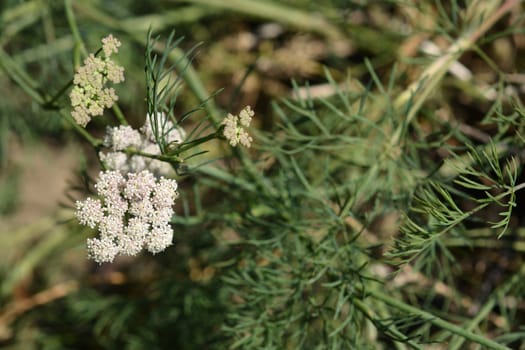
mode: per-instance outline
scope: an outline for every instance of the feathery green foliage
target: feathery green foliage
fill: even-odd
[[[16,89],[17,97],[0,109],[0,200],[0,213],[16,210],[16,194],[5,190],[18,170],[11,162],[8,137],[44,139],[50,135],[85,147],[84,182],[76,181],[71,189],[89,189],[89,175],[99,170],[97,151],[101,150],[103,128],[116,123],[137,126],[149,118],[160,154],[147,154],[130,147],[123,152],[167,162],[176,170],[180,196],[171,222],[175,232],[173,245],[160,254],[118,259],[113,264],[91,265],[84,259],[84,241],[91,233],[75,223],[72,206],[33,224],[0,231],[7,253],[0,263],[0,344],[31,348],[330,349],[385,349],[466,348],[506,349],[523,347],[524,236],[522,212],[525,110],[523,106],[523,5],[518,1],[347,1],[194,0],[145,4],[132,0],[116,3],[66,0],[62,2],[6,2],[0,15],[0,91]],[[119,100],[111,112],[94,120],[85,130],[71,118],[67,97],[71,76],[88,52],[110,31],[123,42],[119,63],[126,67],[126,88],[118,87]],[[255,108],[252,148],[230,148],[223,138],[223,118],[249,104]],[[160,112],[188,134],[182,143],[168,142],[167,122],[159,123]],[[28,104],[19,121],[10,114]]]

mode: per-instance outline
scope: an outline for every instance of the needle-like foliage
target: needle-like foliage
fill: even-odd
[[[44,348],[176,349],[506,349],[523,347],[525,314],[522,301],[525,285],[523,212],[525,123],[523,64],[523,4],[516,0],[460,1],[345,1],[193,0],[145,4],[135,1],[99,3],[67,0],[53,6],[41,1],[1,4],[0,23],[6,34],[0,35],[0,89],[15,89],[34,108],[26,113],[36,119],[46,110],[63,140],[76,138],[85,155],[81,178],[70,189],[94,198],[78,202],[76,214],[84,228],[75,221],[73,206],[21,230],[1,232],[6,251],[0,266],[0,342]],[[111,32],[120,40],[118,64],[126,68],[126,80],[116,88],[119,98],[84,128],[72,119],[68,93],[74,83],[71,76],[99,39]],[[0,170],[7,169],[6,183],[13,183],[6,135],[22,134],[23,123],[7,114],[16,109],[13,101],[0,108]],[[32,39],[33,48],[13,39],[35,24],[41,18],[45,30]],[[45,72],[52,64],[50,58],[74,62],[54,69],[59,73],[50,85]],[[85,240],[90,256],[103,265],[91,265],[85,257]],[[193,43],[205,38],[202,51],[197,56]],[[14,210],[7,200],[0,211]],[[0,197],[10,193],[0,187]],[[99,180],[90,179],[101,170]]]

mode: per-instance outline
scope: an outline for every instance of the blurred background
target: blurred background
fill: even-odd
[[[85,239],[93,233],[74,221],[74,200],[85,197],[86,179],[99,171],[96,153],[54,109],[45,108],[4,70],[19,70],[36,91],[52,97],[74,76],[74,57],[79,52],[74,35],[81,37],[88,52],[98,50],[100,39],[111,33],[123,43],[115,60],[125,68],[126,81],[116,87],[120,107],[132,126],[140,127],[146,118],[144,56],[148,28],[163,41],[173,29],[176,37],[185,37],[179,47],[189,53],[198,86],[185,85],[177,101],[175,115],[182,115],[213,95],[213,104],[195,115],[236,113],[248,104],[256,111],[255,128],[271,132],[277,122],[273,106],[284,99],[328,97],[334,94],[334,85],[353,91],[375,90],[373,80],[380,80],[392,95],[404,91],[462,30],[463,1],[239,0],[76,1],[41,0],[1,0],[0,9],[0,161],[0,346],[9,349],[48,349],[145,348],[208,349],[223,348],[229,339],[221,330],[225,311],[232,301],[221,285],[221,263],[236,253],[225,242],[237,239],[236,234],[220,224],[221,218],[206,222],[181,219],[175,225],[175,244],[162,254],[118,259],[115,263],[100,266],[86,259]],[[523,8],[518,6],[494,26],[474,50],[460,56],[418,115],[413,134],[428,143],[441,139],[443,124],[458,126],[467,137],[482,143],[503,131],[485,118],[502,92],[493,86],[505,85],[514,103],[502,102],[511,111],[525,95]],[[483,299],[508,271],[516,271],[523,261],[522,248],[503,254],[499,251],[483,250],[479,261],[457,260],[474,278],[461,284],[465,291],[479,291],[473,298]],[[194,177],[180,177],[182,198],[176,212],[191,215],[197,205],[211,211],[222,203],[222,195],[216,188],[200,193],[200,205],[188,193],[194,190]],[[369,220],[371,227],[386,238],[398,234],[397,215],[381,215]],[[98,117],[86,129],[95,136],[102,137],[107,124],[116,125],[116,119]],[[202,160],[214,159],[230,152],[218,142]],[[445,142],[459,147],[464,140],[452,136]],[[444,156],[438,148],[431,155],[438,163]],[[522,299],[516,309],[523,317],[524,307]],[[67,94],[58,102],[67,109]],[[521,214],[513,218],[517,227],[523,218]],[[196,118],[182,126],[190,129]],[[370,348],[390,348],[379,344]]]

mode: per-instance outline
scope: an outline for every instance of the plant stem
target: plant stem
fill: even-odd
[[[220,137],[219,135],[223,128],[219,128],[216,132],[210,134],[191,141],[190,141],[168,153],[169,155],[174,154],[178,155],[187,150],[193,148],[198,145],[206,142]]]
[[[79,48],[84,56],[87,56],[87,50],[86,50],[79,32],[77,23],[72,8],[71,0],[64,0],[64,4],[66,15],[67,20],[71,31],[73,35],[75,43],[75,46]]]
[[[68,113],[65,109],[61,109],[60,111],[60,115],[69,122],[76,131],[87,141],[95,148],[102,146],[103,142],[103,141],[92,136],[92,135],[88,133],[86,129],[77,124],[69,112]]]
[[[112,108],[112,110],[114,113],[118,121],[121,125],[129,125],[122,111],[118,105],[118,104],[115,103]]]
[[[17,83],[17,85],[35,101],[41,105],[43,105],[45,101],[43,96],[36,89],[37,85],[35,81],[22,70],[11,58],[0,46],[0,66],[4,71],[11,79]]]
[[[374,317],[373,313],[367,306],[364,302],[356,298],[351,298],[352,302],[356,308],[360,310],[362,314],[371,321],[374,322]],[[416,349],[423,349],[413,341],[409,339],[403,334],[393,325],[386,326],[393,335],[400,339],[404,339],[411,346]]]
[[[56,107],[58,107],[53,104],[73,85],[73,79],[72,79],[62,87],[51,99],[46,102],[45,103],[44,107],[52,109]]]
[[[56,100],[56,97],[52,98],[44,95],[44,93],[37,90],[37,83],[20,68],[2,48],[0,48],[0,66],[9,77],[19,85],[22,90],[26,93],[44,109],[49,108],[52,103]],[[83,128],[78,125],[73,119],[70,114],[63,109],[58,113],[69,122],[76,131],[94,147],[99,147],[102,143],[102,141],[93,137]]]
[[[226,183],[243,189],[250,192],[257,192],[257,188],[253,184],[246,181],[241,178],[242,177],[235,176],[228,172],[222,170],[216,167],[206,166],[201,166],[194,170],[198,173],[205,175],[222,181]]]
[[[122,151],[123,152],[129,155],[137,155],[152,159],[154,159],[168,162],[173,163],[174,161],[179,163],[183,163],[183,159],[175,155],[159,155],[148,153],[143,152],[133,148],[128,148]]]
[[[316,32],[330,38],[335,39],[342,38],[343,34],[334,26],[321,17],[315,16],[292,7],[286,6],[266,0],[230,0],[226,1],[220,0],[187,0],[187,2],[202,4],[207,7],[212,7],[224,9],[231,11],[265,19],[269,19],[304,30]]]
[[[513,241],[503,240],[491,238],[473,238],[469,241],[459,238],[448,238],[444,240],[444,244],[448,247],[475,247],[487,249],[503,249],[505,248],[515,250],[513,251],[524,253],[525,251],[525,242],[521,241]]]
[[[516,273],[508,280],[502,285],[493,292],[489,299],[485,304],[476,317],[471,320],[466,326],[466,330],[470,331],[476,327],[481,321],[485,319],[497,302],[497,300],[501,295],[505,295],[508,291],[522,279],[525,272],[525,265],[522,265],[521,270]],[[465,339],[460,337],[456,337],[449,343],[449,350],[455,350],[459,349],[462,345]]]
[[[481,22],[477,28],[468,30],[451,45],[444,54],[437,59],[421,74],[419,79],[410,85],[402,94],[398,96],[394,103],[395,107],[399,109],[403,108],[408,101],[413,101],[407,113],[406,120],[395,132],[391,140],[391,146],[398,145],[404,129],[411,121],[415,116],[424,102],[432,92],[453,63],[457,61],[463,54],[467,50],[471,49],[478,39],[485,33],[502,17],[515,6],[519,4],[520,0],[508,0],[496,11]],[[476,7],[481,6],[479,2],[473,2],[467,12],[476,12]],[[496,7],[500,0],[490,2],[492,7]],[[475,18],[470,22],[476,26]],[[481,5],[487,5],[486,3]]]
[[[476,343],[484,346],[488,349],[505,350],[510,350],[510,348],[500,344],[455,325],[430,313],[407,304],[400,300],[388,296],[381,292],[373,290],[367,290],[367,291],[371,297],[381,301],[401,311],[409,313],[421,317],[424,321],[429,322],[436,326]]]

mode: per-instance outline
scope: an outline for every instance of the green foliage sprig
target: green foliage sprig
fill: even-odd
[[[424,349],[430,344],[442,344],[454,350],[471,345],[491,349],[510,349],[523,342],[523,312],[521,304],[524,287],[522,214],[524,108],[514,78],[500,67],[488,48],[497,40],[520,34],[518,10],[508,28],[500,29],[510,12],[521,9],[519,1],[427,2],[375,4],[317,1],[314,15],[306,11],[313,5],[296,0],[297,7],[277,1],[242,1],[188,0],[175,11],[151,3],[159,12],[133,16],[140,6],[129,8],[114,4],[119,21],[98,3],[65,1],[62,10],[69,28],[64,39],[73,55],[70,73],[78,67],[99,30],[115,32],[144,49],[145,83],[145,110],[134,116],[125,99],[111,111],[117,126],[101,117],[86,130],[73,121],[66,96],[72,83],[65,79],[51,88],[31,76],[33,70],[20,59],[36,51],[15,56],[0,48],[0,64],[6,77],[42,109],[50,111],[66,131],[72,129],[96,151],[94,158],[109,149],[128,160],[135,156],[159,167],[166,165],[179,185],[176,212],[169,221],[174,230],[173,244],[161,254],[119,260],[100,269],[68,271],[62,258],[73,249],[77,265],[79,244],[89,233],[72,222],[57,226],[54,221],[67,222],[71,217],[54,216],[37,228],[37,239],[23,241],[28,251],[13,270],[2,266],[1,305],[8,305],[0,313],[0,330],[14,328],[14,342],[36,330],[32,342],[53,347],[282,349]],[[291,95],[271,102],[254,120],[262,128],[254,130],[251,149],[231,148],[224,142],[228,136],[239,144],[249,108],[223,122],[222,112],[197,72],[208,68],[195,60],[195,48],[186,50],[175,34],[153,34],[151,21],[163,28],[169,23],[189,23],[180,13],[212,26],[219,21],[212,9],[220,9],[230,20],[228,27],[245,28],[238,14],[250,16],[244,33],[255,43],[247,51],[224,56],[266,56],[269,47],[286,41],[288,37],[265,38],[266,21],[277,22],[278,32],[298,28],[328,40],[336,48],[347,37],[352,38],[350,50],[359,54],[347,75],[335,66],[347,67],[349,60],[333,61],[330,55],[323,56],[322,91],[294,80]],[[41,278],[32,287],[48,286],[64,274],[76,282],[29,314],[17,307],[16,286],[32,271]],[[33,7],[9,4],[17,10],[0,16],[8,25],[25,11],[34,15],[54,10],[43,2],[31,2]],[[145,151],[139,131],[131,126],[146,115],[157,150]],[[474,56],[477,64],[495,74],[493,80],[485,80],[456,69]],[[132,138],[131,145],[121,148],[99,137],[106,126]],[[436,52],[409,50],[411,38],[434,44]],[[241,81],[246,84],[252,73],[261,77],[265,67],[254,62]],[[196,103],[188,112],[180,112],[186,97]],[[365,25],[347,23],[346,13],[364,21]],[[198,34],[212,32],[201,25]],[[475,72],[476,66],[462,68]],[[8,26],[10,34],[18,26]],[[84,26],[90,20],[97,26]]]

